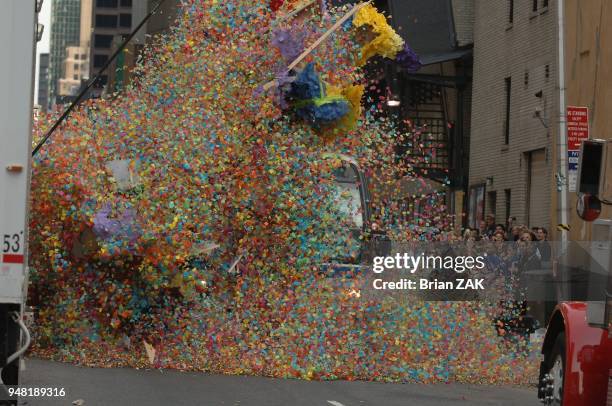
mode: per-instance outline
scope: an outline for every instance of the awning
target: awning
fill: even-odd
[[[453,60],[459,59],[472,54],[473,50],[471,49],[462,49],[440,53],[429,54],[423,55],[419,55],[421,61],[424,66],[440,63]]]

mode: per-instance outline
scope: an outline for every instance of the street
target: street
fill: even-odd
[[[81,405],[86,406],[127,405],[131,406],[150,405],[208,405],[261,406],[289,405],[294,406],[379,406],[421,405],[426,406],[455,404],[460,405],[517,405],[526,406],[538,404],[535,389],[454,384],[425,385],[421,384],[386,384],[370,382],[329,381],[325,382],[274,379],[257,377],[209,375],[202,373],[184,373],[173,371],[83,368],[60,363],[27,358],[22,385],[29,387],[43,387],[66,388],[66,398],[22,399],[18,404],[31,406],[46,405]]]
[[[534,405],[547,404],[612,406],[612,310],[612,97],[612,0],[507,1],[439,0],[0,0],[0,167],[0,406],[180,405],[277,406]]]

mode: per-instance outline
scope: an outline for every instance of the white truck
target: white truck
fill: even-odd
[[[20,357],[28,346],[30,339],[23,317],[27,288],[27,222],[31,156],[32,144],[31,139],[33,116],[33,93],[35,54],[38,28],[36,14],[42,2],[34,0],[2,0],[2,9],[0,15],[0,99],[0,241],[2,248],[0,262],[0,404],[6,403],[6,385],[18,385]]]

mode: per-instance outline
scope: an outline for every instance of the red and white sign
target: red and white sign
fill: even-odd
[[[568,150],[580,150],[581,141],[589,138],[589,130],[588,107],[581,107],[569,106],[567,109],[567,134]]]

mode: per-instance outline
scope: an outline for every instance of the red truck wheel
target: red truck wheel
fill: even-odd
[[[543,403],[546,405],[563,406],[563,393],[566,359],[565,333],[562,330],[557,336],[554,344],[550,353],[545,356],[545,373],[542,379],[544,394]]]

